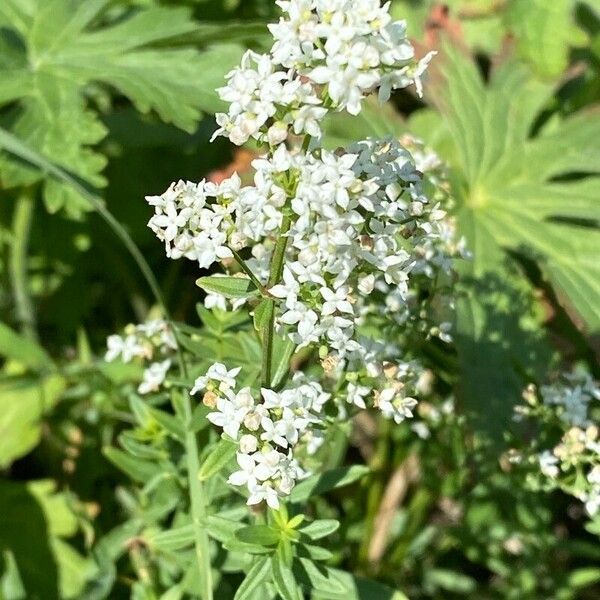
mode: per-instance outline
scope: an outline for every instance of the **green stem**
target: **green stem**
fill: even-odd
[[[25,191],[17,199],[13,215],[12,228],[13,241],[10,256],[10,271],[17,316],[22,333],[30,339],[37,341],[36,321],[34,308],[29,294],[27,261],[30,232],[34,214],[35,204],[31,191]]]
[[[275,304],[274,300],[266,300],[269,303],[267,317],[262,332],[262,375],[261,377],[262,385],[267,388],[271,388],[271,382],[273,351],[274,325],[275,315]],[[291,226],[291,217],[284,215],[276,244],[273,253],[268,284],[268,288],[277,284],[281,279],[283,272],[283,265],[288,238],[287,234]]]
[[[207,514],[207,503],[203,483],[198,477],[200,467],[199,462],[199,455],[196,435],[189,427],[192,417],[192,408],[189,394],[185,391],[183,397],[183,410],[186,423],[185,449],[190,495],[190,511],[195,534],[195,550],[201,576],[202,594],[203,600],[213,600],[212,572],[209,551],[209,539],[204,524]]]

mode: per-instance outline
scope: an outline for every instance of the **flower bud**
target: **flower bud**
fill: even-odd
[[[254,411],[247,414],[244,419],[244,424],[249,430],[254,431],[258,430],[260,426],[261,418],[260,413]]]
[[[288,126],[284,123],[280,121],[276,121],[268,130],[267,135],[267,139],[270,145],[274,146],[280,144],[286,140],[288,136]]]
[[[258,445],[258,441],[256,437],[250,434],[246,434],[241,436],[240,441],[240,451],[246,454],[250,454],[257,451]]]
[[[368,275],[365,275],[359,278],[358,284],[358,288],[361,293],[365,294],[369,294],[373,291],[375,282],[375,277],[372,273]]]
[[[210,408],[214,408],[216,405],[217,400],[218,396],[215,392],[208,390],[204,395],[202,401],[202,403],[206,406]]]

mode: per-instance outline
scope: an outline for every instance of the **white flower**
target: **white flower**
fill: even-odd
[[[404,420],[413,416],[412,410],[417,404],[416,399],[409,397],[403,397],[393,388],[385,388],[380,394],[378,400],[378,406],[385,418],[393,418],[396,423],[400,423]]]
[[[254,435],[248,434],[243,434],[240,439],[240,449],[242,453],[247,454],[251,454],[258,449],[258,439]]]
[[[348,300],[348,292],[347,287],[343,286],[334,291],[333,291],[325,287],[320,288],[320,293],[325,301],[323,304],[321,311],[323,315],[329,315],[335,313],[336,311],[353,314],[352,304]]]
[[[269,507],[274,510],[279,509],[279,498],[277,492],[268,481],[266,483],[249,485],[248,490],[249,488],[250,495],[247,501],[247,505],[254,505],[259,503],[265,501]]]
[[[209,382],[214,381],[219,382],[218,389],[221,392],[225,392],[236,386],[236,378],[242,368],[239,367],[228,370],[224,364],[220,363],[214,363],[208,370],[206,375],[197,378],[191,391],[189,393],[193,395],[207,388]]]
[[[538,457],[541,472],[546,476],[552,479],[554,479],[558,476],[559,472],[558,463],[558,458],[551,452],[547,450],[539,454]]]
[[[228,479],[228,483],[236,486],[247,485],[250,487],[254,485],[259,481],[266,481],[274,472],[266,464],[255,461],[255,455],[252,456],[244,453],[237,453],[236,457],[240,470],[232,473]]]
[[[157,391],[163,383],[166,377],[166,375],[171,365],[171,361],[168,359],[164,361],[152,363],[149,367],[144,370],[143,376],[143,380],[138,387],[138,392],[141,394],[146,394]]]
[[[143,349],[136,336],[130,335],[123,337],[116,335],[110,335],[107,340],[107,351],[105,355],[105,359],[107,362],[111,362],[119,358],[124,362],[130,362],[133,358],[142,354]]]
[[[353,404],[362,409],[366,409],[364,398],[370,394],[372,390],[368,387],[354,384],[355,383],[348,383],[347,389],[346,402]]]
[[[247,412],[246,408],[238,408],[235,403],[229,399],[222,397],[218,397],[216,405],[216,411],[212,412],[207,415],[208,420],[219,427],[221,427],[226,434],[233,439],[237,439],[241,424]]]

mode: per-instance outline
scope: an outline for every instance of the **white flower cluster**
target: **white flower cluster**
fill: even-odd
[[[281,144],[270,158],[259,158],[252,163],[256,170],[254,186],[241,187],[237,175],[217,185],[202,182],[197,185],[181,182],[175,184],[162,196],[148,198],[156,212],[149,225],[166,244],[168,255],[174,258],[185,256],[199,261],[201,268],[232,255],[230,248],[237,250],[252,244],[255,260],[250,264],[258,274],[268,271],[273,236],[287,219],[290,223],[282,282],[271,288],[268,293],[281,300],[277,321],[280,328],[293,327],[292,338],[299,346],[314,343],[324,344],[338,354],[360,351],[360,345],[353,338],[358,321],[373,291],[385,293],[387,302],[401,306],[406,302],[410,274],[431,273],[435,270],[451,268],[445,213],[422,194],[420,173],[416,171],[409,153],[395,140],[376,142],[369,140],[356,144],[341,156],[324,150],[314,153],[293,153]]]
[[[551,487],[558,487],[584,502],[587,511],[592,517],[600,511],[600,433],[599,429],[600,405],[600,388],[588,374],[563,374],[559,383],[540,387],[539,392],[540,399],[534,387],[530,386],[523,395],[528,404],[517,408],[518,416],[534,416],[540,424],[549,426],[553,430],[558,426],[562,429],[563,433],[558,443],[551,448],[545,448],[535,454],[532,458]]]
[[[388,4],[381,6],[379,0],[295,0],[278,2],[284,17],[270,29],[276,41],[269,55],[246,54],[240,67],[229,74],[228,85],[219,92],[230,105],[229,113],[217,116],[221,133],[238,145],[252,138],[268,144],[268,153],[253,161],[254,184],[242,187],[237,175],[218,184],[178,182],[161,195],[147,198],[156,211],[149,223],[172,258],[188,257],[206,268],[224,260],[226,269],[235,260],[244,271],[250,271],[261,295],[275,301],[274,324],[279,334],[288,336],[299,347],[317,345],[326,373],[342,382],[336,397],[357,407],[376,406],[387,417],[399,422],[413,415],[419,368],[405,360],[403,348],[374,340],[364,333],[374,315],[383,320],[382,327],[370,327],[370,335],[410,319],[409,304],[418,294],[416,282],[452,272],[452,260],[464,250],[453,242],[453,229],[436,199],[430,200],[424,192],[422,172],[418,171],[409,152],[396,140],[366,140],[332,153],[321,147],[319,123],[329,109],[359,113],[363,97],[376,91],[385,101],[392,90],[414,82],[420,90],[420,76],[430,57],[416,63],[402,23],[391,23]],[[239,408],[230,391],[222,391],[221,403],[227,410],[227,426],[230,432],[241,425],[231,418]],[[289,131],[304,137],[301,149],[288,148]],[[210,293],[206,301],[212,307],[227,308],[224,298]],[[427,332],[449,340],[447,321]],[[319,435],[310,433],[312,449],[319,445]],[[425,167],[439,167],[430,159]],[[426,313],[419,306],[418,319]]]
[[[380,101],[386,101],[393,90],[414,84],[418,94],[422,94],[421,77],[434,53],[430,53],[418,62],[415,58],[415,52],[406,35],[406,23],[402,21],[392,22],[389,12],[389,2],[381,6],[379,0],[282,0],[277,2],[283,14],[278,23],[268,26],[275,40],[270,53],[261,55],[250,51],[245,54],[240,66],[227,75],[227,86],[218,90],[221,98],[230,104],[229,113],[216,115],[220,128],[214,135],[224,135],[237,145],[244,144],[250,137],[274,146],[287,140],[289,132],[319,137],[321,133],[319,123],[330,109],[338,111],[345,110],[354,115],[360,112],[363,98],[378,89]]]
[[[136,359],[140,359],[149,365],[145,368],[142,381],[138,387],[138,393],[145,394],[158,391],[165,379],[167,373],[171,366],[171,361],[170,357],[177,348],[176,340],[168,324],[162,320],[153,320],[142,324],[135,325],[131,324],[126,327],[123,336],[115,335],[108,336],[105,358],[107,362],[118,360],[128,363]]]
[[[600,389],[589,375],[569,374],[562,374],[568,385],[562,383],[540,387],[540,392],[545,405],[557,407],[561,420],[570,425],[578,427],[585,427],[591,424],[588,413],[590,405],[594,400],[600,400]]]
[[[249,493],[248,504],[252,505],[264,501],[272,508],[279,508],[279,497],[289,495],[297,479],[305,475],[294,457],[294,449],[303,438],[311,436],[311,429],[323,422],[322,409],[330,397],[319,384],[297,373],[289,388],[279,392],[262,388],[258,402],[248,387],[236,390],[236,378],[240,368],[228,370],[222,363],[214,363],[205,375],[197,379],[191,394],[203,393],[203,404],[215,409],[206,417],[214,424],[221,428],[226,435],[239,442],[237,461],[240,468],[229,477],[229,483],[238,486],[246,485]]]

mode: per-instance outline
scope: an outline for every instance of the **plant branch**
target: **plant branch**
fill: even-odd
[[[256,276],[248,266],[244,260],[239,254],[239,253],[229,246],[228,246],[232,253],[236,261],[242,270],[246,273],[262,295],[266,296],[268,292],[265,287]]]
[[[30,339],[37,341],[36,319],[33,304],[29,294],[28,273],[28,250],[31,226],[33,221],[35,204],[31,190],[25,190],[16,200],[12,224],[12,234],[13,238],[10,255],[10,273],[17,316],[21,332]]]
[[[273,349],[275,306],[274,300],[268,299],[267,315],[262,333],[262,367],[261,380],[264,387],[270,388],[271,384]],[[284,215],[278,237],[271,260],[270,273],[268,283],[269,288],[277,284],[281,279],[283,272],[283,266],[288,237],[287,235],[291,226],[291,217]]]

